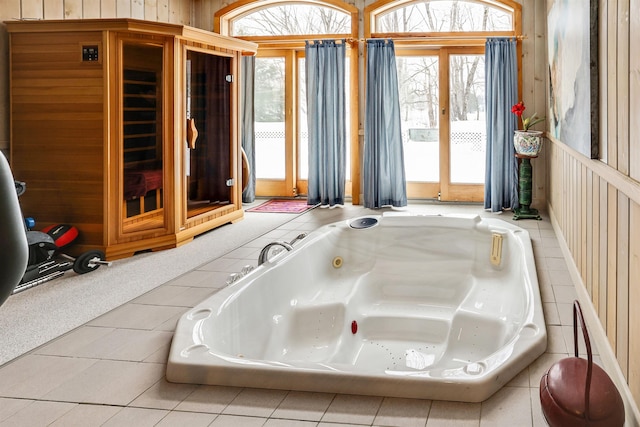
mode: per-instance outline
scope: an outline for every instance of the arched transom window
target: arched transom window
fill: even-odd
[[[513,29],[512,15],[509,11],[486,4],[466,1],[435,1],[418,1],[398,6],[377,16],[376,23],[376,29],[380,32],[455,32],[462,31],[466,32],[483,31],[508,31]]]
[[[295,2],[274,0],[267,2],[255,2],[241,0],[222,9],[215,14],[215,26],[214,30],[222,34],[249,39],[255,38],[259,41],[276,38],[280,40],[303,40],[305,36],[340,37],[357,37],[357,9],[351,5],[334,0],[322,1],[323,2],[304,0]]]
[[[467,35],[475,33],[497,33],[507,35],[513,35],[517,33],[519,5],[509,0],[498,1],[488,0],[420,0],[396,1],[381,0],[366,8],[367,19],[365,28],[366,36],[371,36],[375,34],[428,34],[453,35],[457,33],[463,33]]]
[[[230,22],[232,36],[271,36],[276,35],[280,36],[314,34],[351,34],[351,16],[343,11],[317,5],[297,4],[285,4],[256,10]]]

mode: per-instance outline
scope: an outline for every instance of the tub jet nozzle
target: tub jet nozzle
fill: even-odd
[[[334,268],[338,268],[342,267],[343,263],[343,261],[342,257],[338,256],[337,256],[332,260],[332,264]]]

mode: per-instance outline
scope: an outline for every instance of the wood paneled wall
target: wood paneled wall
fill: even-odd
[[[548,206],[554,218],[558,237],[564,241],[578,283],[579,293],[590,299],[599,325],[591,325],[593,330],[600,329],[607,337],[600,342],[609,346],[613,361],[619,368],[619,374],[627,384],[636,404],[635,413],[640,399],[640,284],[640,100],[640,56],[637,49],[640,44],[640,0],[600,0],[600,96],[601,160],[591,160],[570,149],[560,141],[551,141],[547,149],[548,181]]]

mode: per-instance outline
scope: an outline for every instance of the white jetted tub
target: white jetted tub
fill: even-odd
[[[431,216],[394,213],[358,218],[321,227],[293,245],[293,249],[278,254],[183,315],[176,328],[167,365],[167,380],[174,382],[477,402],[487,399],[546,350],[546,332],[529,232],[501,220],[467,216]]]

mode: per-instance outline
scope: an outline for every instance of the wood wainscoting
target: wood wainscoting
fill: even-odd
[[[636,402],[627,407],[628,414],[639,420],[638,405],[640,401],[640,282],[640,184],[600,161],[588,159],[561,143],[553,141],[548,145],[549,193],[549,211],[579,295],[583,303],[590,301],[591,305],[585,312],[590,327],[594,331],[601,358],[609,370],[617,373],[618,384],[623,386],[622,392],[626,392],[627,402]]]

